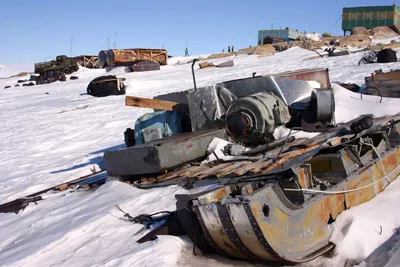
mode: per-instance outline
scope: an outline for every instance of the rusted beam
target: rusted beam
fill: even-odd
[[[160,110],[174,111],[181,112],[189,112],[189,108],[187,104],[184,104],[176,102],[161,100],[155,99],[143,98],[132,96],[126,96],[126,100],[125,102],[126,106],[130,106],[146,108],[150,108]]]

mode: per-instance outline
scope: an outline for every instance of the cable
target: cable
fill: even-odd
[[[337,23],[342,17],[342,15],[340,15],[336,22],[329,28],[328,32],[332,31],[331,30]]]
[[[353,192],[358,191],[371,186],[377,183],[386,178],[394,171],[398,169],[400,166],[400,165],[394,169],[385,176],[378,180],[374,182],[367,185],[363,186],[359,188],[347,190],[339,191],[325,191],[309,189],[283,189],[286,191],[301,191],[311,193],[321,193],[329,195],[340,194],[350,193]]]
[[[383,164],[382,159],[380,155],[373,145],[372,144],[364,143],[361,137],[360,139],[360,144],[362,144],[366,145],[371,146],[373,150],[376,154],[378,157],[382,167],[382,172],[383,170],[384,177],[386,177],[386,172]],[[390,183],[392,182],[389,179],[385,179]]]

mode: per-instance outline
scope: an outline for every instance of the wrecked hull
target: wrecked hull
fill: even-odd
[[[329,231],[320,225],[320,222],[311,222],[306,218],[307,210],[301,210],[297,207],[284,200],[284,194],[277,185],[271,184],[239,204],[229,203],[224,204],[216,203],[210,206],[194,206],[193,208],[201,225],[204,225],[202,230],[210,235],[214,246],[223,251],[225,255],[233,258],[251,261],[275,261],[291,263],[296,263],[308,261],[335,247],[329,241]],[[312,228],[303,228],[306,224],[312,225]]]
[[[272,161],[264,159],[253,162],[249,161],[232,163],[221,168],[224,163],[219,163],[205,170],[201,166],[182,168],[158,177],[161,182],[167,179],[177,179],[181,176],[188,180],[213,180],[217,183],[213,189],[190,195],[177,195],[177,208],[174,226],[181,229],[180,234],[187,234],[204,253],[211,252],[222,254],[230,258],[264,263],[275,262],[294,264],[309,261],[333,249],[335,245],[329,241],[333,230],[332,224],[340,213],[370,200],[380,193],[400,175],[400,115],[376,119],[372,127],[357,134],[343,132],[351,125],[348,124],[308,140],[300,145],[295,143],[284,152],[280,158]],[[152,232],[137,242],[152,241],[157,233]],[[166,223],[162,234],[171,234]]]
[[[291,263],[298,263],[311,260],[332,249],[335,245],[329,242],[332,231],[330,225],[342,211],[366,202],[384,190],[389,183],[386,179],[381,181],[373,186],[358,191],[341,194],[317,196],[307,201],[305,205],[295,205],[287,197],[282,187],[275,181],[268,182],[264,187],[249,194],[243,194],[230,199],[223,199],[221,192],[229,192],[230,188],[220,189],[193,200],[193,208],[203,232],[208,234],[212,240],[207,240],[212,247],[216,247],[229,257],[253,261],[277,261]],[[381,162],[377,162],[350,177],[331,189],[336,191],[349,190],[378,181],[383,175],[379,166]],[[400,157],[400,148],[382,159],[386,168],[390,173],[387,178],[392,182],[400,173],[399,161]],[[218,193],[222,200],[208,203],[206,199],[214,198]],[[394,167],[389,169],[390,164]],[[250,187],[251,183],[245,186]]]
[[[393,181],[400,175],[400,149],[398,143],[389,145],[386,137],[383,135],[379,137],[374,136],[375,141],[379,141],[378,145],[360,156],[355,153],[346,146],[333,153],[320,153],[309,160],[305,163],[291,167],[291,175],[283,174],[257,179],[261,182],[243,183],[222,187],[191,200],[192,210],[196,215],[206,240],[214,249],[232,258],[260,262],[276,261],[288,263],[298,263],[311,260],[334,248],[334,244],[329,242],[332,231],[330,226],[341,212],[370,200],[380,193]],[[329,181],[333,184],[326,190],[315,190],[312,184],[312,180],[315,175],[322,180]],[[330,169],[318,174],[318,168],[324,168],[323,163],[330,163]],[[392,129],[399,129],[399,122]],[[316,172],[310,171],[314,165]],[[336,179],[335,183],[331,182]]]
[[[140,243],[152,240],[161,234],[179,235],[187,234],[196,246],[205,253],[218,253],[231,258],[264,263],[275,262],[293,264],[309,261],[333,249],[335,244],[331,243],[332,224],[340,213],[347,209],[369,201],[383,190],[400,175],[400,114],[374,119],[371,126],[356,132],[351,122],[338,126],[310,139],[297,139],[277,147],[269,145],[267,150],[256,149],[245,152],[252,157],[243,157],[231,162],[218,162],[203,164],[191,164],[174,168],[163,174],[144,176],[136,186],[145,188],[178,184],[198,188],[197,193],[186,195],[176,195],[177,203],[177,212],[168,212],[156,222],[166,219],[164,223],[137,241]],[[103,171],[42,191],[29,196],[37,196],[49,190],[60,190],[65,187],[104,183],[106,175]],[[140,215],[134,218],[129,216],[134,223],[150,223],[153,219],[153,215]],[[363,118],[357,118],[354,122],[360,122]],[[30,203],[41,199],[29,199]],[[212,185],[212,189],[201,186]]]

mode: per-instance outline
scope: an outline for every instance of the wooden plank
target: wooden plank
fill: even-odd
[[[379,73],[377,74],[373,73],[372,75],[375,79],[377,81],[397,80],[400,79],[400,72],[391,72],[387,73]]]
[[[132,96],[126,96],[126,98],[125,102],[126,106],[130,106],[146,108],[150,108],[160,110],[174,111],[181,112],[189,112],[189,108],[187,104],[184,104],[176,102],[161,100],[155,99],[143,98]]]
[[[119,79],[117,78],[108,78],[110,79],[105,79],[93,82],[91,83],[94,84],[105,83],[107,82],[116,81]]]
[[[209,169],[196,174],[195,177],[199,179],[200,180],[206,178],[206,177],[214,175],[219,171],[229,167],[234,164],[232,163],[220,163],[219,165],[213,166],[213,167]]]

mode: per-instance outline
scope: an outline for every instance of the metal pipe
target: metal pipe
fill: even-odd
[[[197,60],[198,62],[198,60],[196,57],[193,61],[191,68],[192,70],[192,74],[194,85],[194,90],[196,91],[197,89],[194,70],[194,65]]]

